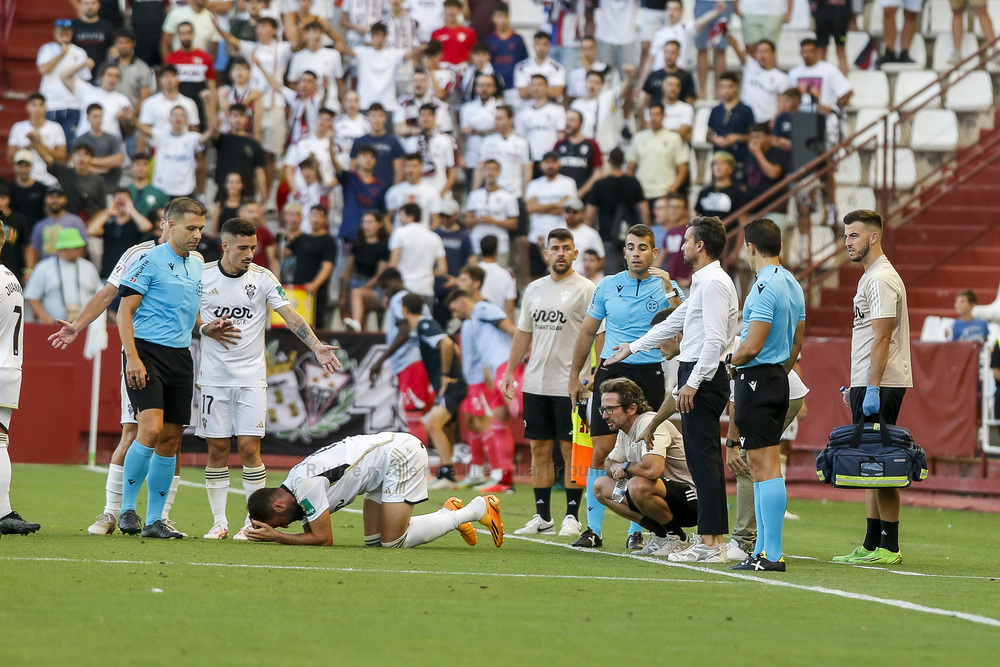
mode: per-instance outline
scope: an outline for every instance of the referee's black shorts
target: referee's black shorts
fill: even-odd
[[[558,440],[564,442],[572,442],[572,419],[573,405],[571,399],[567,396],[548,396],[524,392],[522,413],[525,427],[524,436],[530,440]]]
[[[902,387],[879,387],[880,399],[880,410],[879,415],[887,425],[896,425],[906,389]],[[851,387],[849,395],[852,413],[853,423],[879,421],[875,415],[865,417],[863,410],[863,404],[867,388],[863,387]]]
[[[757,449],[779,445],[789,402],[789,392],[788,379],[783,366],[775,364],[765,364],[738,369],[736,373],[734,392],[735,420],[741,439],[741,446],[745,449]]]
[[[674,519],[683,527],[697,526],[698,520],[697,492],[693,486],[661,476],[660,480],[664,488],[664,497]],[[625,497],[629,507],[636,512],[643,514],[635,505],[627,489],[626,488]]]
[[[187,425],[191,423],[191,418],[194,378],[193,360],[188,348],[173,348],[137,339],[135,343],[139,357],[145,367],[147,377],[144,389],[137,389],[126,385],[128,396],[137,414],[148,409],[163,409],[163,421],[170,424]],[[123,352],[122,361],[124,371],[126,360]]]
[[[600,387],[603,381],[614,378],[624,377],[636,383],[642,391],[647,403],[655,410],[659,408],[665,398],[665,381],[661,363],[633,364],[621,362],[605,368],[603,358],[594,377],[593,398],[591,408],[591,436],[601,436],[613,434],[600,413],[601,399]]]

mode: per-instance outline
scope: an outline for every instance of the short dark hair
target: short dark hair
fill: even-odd
[[[179,28],[186,25],[194,31],[194,27],[192,23],[188,21],[183,21],[179,23],[178,22],[177,29],[179,32]]]
[[[644,224],[635,224],[628,229],[627,236],[635,236],[639,238],[645,238],[649,239],[651,247],[656,247],[655,235],[651,228]]]
[[[681,45],[679,41],[675,40],[668,40],[668,41],[664,43],[664,47],[671,44],[675,45],[679,50],[681,47]]]
[[[863,209],[859,209],[850,212],[845,215],[842,222],[845,226],[856,222],[860,222],[867,226],[875,227],[881,232],[883,225],[882,220],[879,214],[875,211]]]
[[[505,2],[500,2],[493,8],[493,13],[500,13],[509,16],[509,5]]]
[[[480,240],[480,256],[485,257],[492,258],[496,256],[498,252],[498,240],[496,236],[492,234],[488,234]]]
[[[443,53],[443,43],[435,39],[430,39],[427,43],[424,49],[424,56],[436,56]]]
[[[189,197],[179,197],[171,200],[165,210],[164,217],[169,221],[179,222],[188,214],[199,216],[206,216],[206,209],[201,203],[194,199]]]
[[[376,32],[377,33],[387,34],[387,27],[385,23],[380,21],[371,26],[370,32],[373,36]]]
[[[418,112],[419,113],[423,112],[428,111],[436,115],[437,109],[433,104],[429,103],[424,103],[419,107]]]
[[[121,73],[121,68],[119,64],[115,62],[108,62],[101,67],[98,77],[99,79],[108,69],[117,69]]]
[[[958,293],[957,297],[964,297],[969,303],[974,305],[978,303],[978,296],[976,292],[971,289],[965,289]]]
[[[220,230],[220,235],[233,237],[242,236],[256,236],[256,227],[250,222],[242,218],[236,217],[228,220],[223,223]]]
[[[676,308],[672,306],[659,310],[653,317],[650,322],[651,327],[656,325],[664,321],[673,313]]]
[[[93,103],[87,106],[86,115],[89,115],[92,111],[97,110],[101,110],[103,113],[103,107],[97,103]]]
[[[481,287],[484,282],[486,277],[485,271],[480,267],[476,265],[467,265],[460,270],[460,274],[466,274],[473,282],[477,282]]]
[[[649,109],[658,108],[662,114],[666,110],[662,102],[655,101],[650,103],[647,108]]]
[[[322,213],[324,217],[329,217],[329,212],[327,207],[321,204],[317,204],[310,207],[310,212],[316,211]]]
[[[235,56],[230,59],[230,61],[227,69],[231,72],[234,67],[238,66],[242,66],[250,68],[249,62],[243,58],[239,56]]]
[[[268,487],[259,489],[253,492],[247,500],[247,506],[248,514],[252,520],[266,523],[279,515],[273,508],[274,503],[281,495],[283,490],[279,487],[272,488]],[[285,513],[293,520],[298,520],[304,517],[304,512],[299,505],[293,504],[292,508]]]
[[[368,109],[369,114],[374,111],[383,112],[381,113],[386,113],[385,107],[379,102],[373,102]]]
[[[497,110],[505,113],[509,118],[513,119],[515,115],[514,108],[510,105],[504,105],[497,107]]]
[[[615,147],[610,151],[608,161],[615,168],[619,168],[625,164],[625,158],[624,153],[621,148]]]
[[[131,161],[134,163],[138,161],[151,161],[152,157],[149,153],[143,152],[137,152],[132,156]]]
[[[800,41],[800,49],[808,46],[819,47],[818,41],[813,38],[806,38]]]
[[[720,81],[729,81],[738,87],[740,84],[740,77],[737,73],[731,72],[724,72],[719,78]]]
[[[600,390],[602,394],[613,393],[617,394],[622,409],[625,410],[633,405],[637,406],[637,414],[641,414],[652,411],[641,389],[633,380],[623,377],[618,377],[603,381],[600,386]]]
[[[489,46],[482,42],[478,42],[472,47],[471,52],[472,54],[479,53],[485,53],[490,54]],[[486,76],[491,76],[490,74]]]
[[[756,132],[760,132],[766,134],[770,134],[770,126],[766,123],[752,123],[749,129],[750,133]]]
[[[400,207],[399,212],[409,217],[415,221],[420,221],[422,218],[422,209],[417,203],[409,202]]]
[[[377,150],[371,145],[362,145],[357,149],[358,155],[364,153],[369,154],[376,158],[377,158],[378,154]]]
[[[689,224],[695,243],[700,242],[704,244],[706,254],[713,259],[720,258],[726,246],[726,229],[719,217],[698,216],[692,219]]]
[[[558,227],[549,231],[546,240],[546,248],[552,239],[555,239],[561,241],[569,241],[573,243],[575,248],[575,239],[571,231],[564,227]]]
[[[305,25],[304,29],[305,31],[316,30],[322,31],[324,26],[318,21],[314,20]]]
[[[174,75],[178,75],[178,70],[174,65],[170,64],[165,64],[158,69],[156,73],[157,79],[168,73],[173,73]]]
[[[94,150],[89,144],[77,142],[73,148],[73,153],[80,152],[84,152],[90,155],[90,157],[94,157]]]
[[[770,47],[772,51],[776,51],[776,44],[771,40],[766,38],[758,41],[757,44],[758,48],[761,45],[766,45]]]
[[[266,23],[270,25],[274,30],[278,30],[278,25],[277,21],[273,18],[269,16],[260,16],[258,19],[258,24],[262,23]]]
[[[774,222],[766,217],[750,221],[744,229],[744,243],[755,245],[759,253],[764,257],[770,258],[779,256],[782,244],[780,227]]]
[[[449,306],[455,301],[461,298],[467,298],[471,299],[472,295],[465,291],[461,289],[454,289],[446,296],[445,301],[445,305]]]
[[[458,0],[445,0],[443,4],[445,7],[450,6],[456,7],[460,9],[462,8],[462,3]]]
[[[423,159],[421,153],[409,153],[404,156],[404,161],[411,161],[422,162]]]
[[[533,36],[533,40],[538,40],[540,39],[551,42],[551,38],[549,34],[540,30],[535,32]]]
[[[411,292],[403,296],[401,303],[404,310],[412,314],[421,314],[426,304],[423,298],[419,295]]]
[[[588,78],[591,76],[597,76],[603,83],[605,78],[605,73],[601,71],[591,69],[587,71],[585,76]]]
[[[131,30],[126,28],[122,28],[117,30],[113,34],[113,40],[116,40],[122,38],[130,40],[134,42],[136,41],[135,33]]]
[[[391,267],[387,267],[379,274],[378,281],[378,285],[383,288],[391,282],[397,281],[402,282],[402,276],[398,269]]]
[[[541,79],[547,86],[548,84],[548,79],[545,75],[538,73],[531,75],[531,81],[534,81],[536,79]]]
[[[44,95],[39,92],[32,92],[26,99],[26,103],[30,103],[33,101],[38,100],[45,104],[46,102]]]
[[[600,259],[600,256],[596,250],[592,248],[588,248],[583,251],[583,255],[588,255],[592,256],[597,259]]]

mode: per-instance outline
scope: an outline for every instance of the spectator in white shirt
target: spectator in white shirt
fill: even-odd
[[[694,21],[683,21],[683,6],[681,0],[667,0],[666,7],[666,22],[653,36],[647,57],[643,62],[642,76],[643,80],[649,73],[664,67],[663,48],[665,44],[671,41],[676,41],[680,47],[679,52],[678,67],[691,72],[696,66],[696,49],[694,43],[696,34],[699,28]]]
[[[54,35],[55,41],[44,44],[38,51],[36,62],[39,72],[42,77],[39,92],[43,95],[47,107],[45,118],[59,124],[68,140],[75,137],[81,115],[81,105],[62,82],[62,75],[71,70],[76,71],[79,78],[89,81],[93,64],[88,62],[88,56],[82,48],[72,43],[73,33],[70,20],[60,19],[55,22]]]
[[[475,252],[481,252],[482,244],[486,237],[493,236],[496,240],[498,257],[501,264],[508,267],[510,248],[509,233],[517,230],[518,226],[519,207],[517,199],[512,193],[500,187],[501,164],[495,159],[486,159],[482,170],[484,178],[482,187],[471,192],[466,199],[464,223],[470,232],[470,238]]]
[[[481,292],[484,298],[505,310],[508,318],[513,321],[515,304],[517,297],[516,280],[512,272],[498,261],[498,237],[490,234],[483,237],[480,243],[479,258],[479,266],[483,271],[485,275]]]
[[[37,137],[56,161],[65,163],[68,158],[67,140],[62,126],[55,121],[47,120],[46,101],[41,93],[34,93],[28,96],[26,104],[28,120],[20,121],[11,126],[8,138],[7,161],[13,163],[15,155],[22,149],[30,150],[32,157],[32,165],[31,178],[47,186],[56,185],[58,181],[54,176],[48,173],[45,162],[33,147],[33,139]]]
[[[287,78],[291,87],[296,88],[304,72],[309,71],[314,73],[323,86],[326,97],[326,106],[337,112],[341,110],[341,102],[345,93],[344,69],[340,54],[337,50],[323,47],[323,27],[319,22],[313,21],[306,25],[303,32],[305,48],[292,56],[289,66]]]
[[[527,140],[531,151],[531,157],[535,163],[535,175],[540,174],[539,163],[544,155],[553,149],[555,143],[564,137],[566,124],[565,109],[560,105],[550,102],[548,81],[544,75],[536,74],[531,77],[530,89],[533,103],[521,107],[517,112],[514,125],[515,131]]]
[[[173,108],[179,105],[185,109],[190,125],[189,129],[193,131],[197,130],[200,123],[198,112],[198,107],[195,101],[179,93],[179,77],[176,67],[172,65],[165,65],[159,69],[157,79],[159,92],[147,98],[141,105],[138,122],[155,130],[169,133],[171,125],[171,113]],[[139,137],[138,152],[145,152],[146,135]]]
[[[418,120],[419,110],[423,105],[428,104],[433,106],[437,115],[437,125],[442,132],[451,132],[454,128],[449,104],[435,96],[429,72],[423,69],[419,69],[414,72],[412,79],[409,92],[397,99],[397,112],[394,118],[394,126],[395,132],[406,145],[405,139],[419,134]]]
[[[496,132],[486,137],[483,143],[474,179],[473,186],[478,187],[482,184],[484,175],[483,170],[486,161],[492,159],[498,161],[500,168],[499,185],[519,199],[523,196],[524,189],[532,178],[533,168],[528,141],[514,132],[513,124],[514,110],[510,105],[498,107],[495,118]]]
[[[539,31],[535,33],[533,40],[534,56],[522,61],[515,66],[514,73],[514,85],[518,90],[521,100],[531,99],[532,95],[530,87],[532,78],[535,74],[540,74],[546,78],[549,86],[549,99],[560,100],[565,90],[566,82],[566,69],[560,64],[549,57],[551,49],[551,38],[547,33]]]
[[[430,104],[425,104],[420,107],[418,122],[421,133],[413,138],[415,152],[421,156],[423,167],[423,179],[435,187],[443,200],[452,198],[452,189],[457,179],[458,168],[457,163],[457,144],[451,136],[440,131],[436,123],[436,108]]]
[[[334,136],[338,150],[338,162],[342,165],[350,165],[350,155],[354,140],[371,132],[371,124],[365,116],[360,113],[360,105],[357,91],[348,91],[343,98],[343,112],[333,119]]]
[[[187,112],[183,106],[177,105],[170,111],[168,131],[138,123],[137,127],[148,138],[156,149],[156,157],[152,184],[171,197],[195,197],[197,156],[211,139],[212,133],[218,128],[218,121],[214,120],[204,134],[191,131]]]
[[[379,22],[371,28],[371,44],[346,49],[345,54],[354,58],[357,75],[357,89],[362,110],[367,110],[373,103],[378,102],[389,112],[394,112],[397,107],[396,84],[396,72],[404,62],[419,57],[420,49],[410,50],[386,46],[387,34],[386,24]]]
[[[730,35],[730,41],[743,65],[743,76],[741,98],[754,112],[756,122],[771,122],[777,114],[778,98],[789,86],[788,75],[776,68],[776,48],[774,43],[767,39],[761,40],[754,44],[749,44],[745,52],[734,38]]]
[[[129,99],[123,94],[115,91],[121,80],[121,71],[118,65],[112,62],[105,65],[101,70],[99,78],[100,87],[95,86],[77,77],[72,70],[64,75],[62,80],[67,89],[71,91],[85,110],[93,104],[97,104],[103,109],[103,132],[121,140],[123,127],[128,134],[132,128],[133,108]],[[81,136],[90,131],[90,122],[82,118],[77,131],[77,136]]]
[[[682,79],[680,75],[673,73],[669,73],[662,83],[664,116],[663,127],[676,132],[687,142],[691,140],[694,112],[694,108],[686,102],[679,99],[682,89]]]
[[[404,160],[404,181],[389,188],[385,196],[387,212],[397,226],[401,223],[400,211],[407,204],[418,204],[422,215],[417,219],[423,226],[435,230],[441,222],[439,217],[442,200],[438,191],[434,186],[423,179],[423,162],[420,154],[408,154]]]
[[[603,267],[605,254],[604,243],[597,230],[584,223],[584,203],[578,198],[572,198],[564,206],[564,215],[565,225],[573,235],[575,247],[578,251],[578,255],[572,266],[573,270],[585,275],[583,254],[589,250],[597,254]]]
[[[526,188],[525,195],[527,211],[530,216],[528,239],[531,244],[529,252],[529,269],[532,280],[545,275],[547,271],[543,256],[544,246],[548,233],[553,229],[563,225],[564,206],[571,200],[577,198],[577,188],[573,179],[560,174],[560,163],[558,153],[551,151],[546,153],[541,162],[542,176],[531,181]]]
[[[587,74],[586,96],[576,99],[570,107],[579,112],[583,120],[582,128],[584,136],[595,140],[603,153],[607,154],[621,143],[625,119],[631,116],[632,104],[632,88],[636,69],[631,65],[625,65],[623,82],[620,88],[607,85],[606,79],[607,73],[592,71]]]
[[[434,293],[434,277],[447,275],[447,267],[445,250],[441,237],[420,223],[424,215],[418,204],[410,202],[403,205],[399,212],[397,227],[390,237],[389,242],[390,257],[389,266],[397,269],[401,274],[405,288],[409,291],[424,297],[429,307],[433,305]]]
[[[594,71],[613,75],[618,74],[609,69],[606,63],[597,60],[597,42],[592,36],[585,36],[580,41],[580,65],[570,70],[567,76],[567,81],[565,93],[567,103],[571,104],[573,100],[586,94],[586,79],[589,72]]]
[[[466,181],[471,188],[474,170],[479,161],[481,148],[486,136],[495,132],[496,125],[495,118],[499,102],[496,97],[497,87],[495,78],[487,74],[481,74],[476,77],[475,88],[476,98],[462,105],[459,111],[460,140],[462,149],[460,164],[466,174]]]

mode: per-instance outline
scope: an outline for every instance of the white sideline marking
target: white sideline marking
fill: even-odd
[[[471,572],[457,571],[436,571],[366,568],[277,565],[197,562],[184,562],[94,559],[80,559],[57,557],[0,557],[0,560],[16,561],[88,563],[144,565],[180,565],[210,567],[243,568],[285,570],[320,571],[356,573],[379,573],[490,577],[532,579],[557,579],[649,582],[711,584],[728,584],[731,582],[715,582],[696,579],[687,579],[601,576],[524,573]]]
[[[505,539],[523,540],[543,544],[562,547],[577,551],[593,553],[616,557],[629,558],[662,565],[718,575],[775,586],[802,590],[851,599],[886,605],[908,610],[955,618],[994,627],[1000,628],[1000,620],[975,614],[936,608],[900,600],[879,597],[818,586],[810,586],[736,572],[669,561],[647,556],[641,556],[573,547],[567,544],[513,535],[505,535]]]
[[[82,468],[89,471],[103,474],[107,474],[108,468],[106,467],[85,465]],[[194,488],[205,489],[205,485],[180,479],[179,486],[192,487]],[[230,487],[228,493],[241,496],[244,496],[244,490]]]
[[[975,614],[942,609],[890,598],[883,598],[824,587],[803,585],[780,580],[669,561],[652,557],[576,548],[568,544],[509,534],[504,535],[505,540],[513,539],[566,548],[576,551],[594,553],[617,557],[630,558],[657,564],[703,572],[775,586],[790,588],[891,606],[907,610],[955,618],[994,627],[1000,628],[1000,620]],[[190,565],[198,565],[228,567],[246,567],[282,569],[323,570],[353,572],[382,572],[436,574],[461,574],[478,575],[482,573],[444,573],[419,571],[365,570],[346,568],[329,568],[298,566],[251,566],[198,563],[186,563]],[[917,576],[937,578],[996,579],[991,577],[977,577],[958,575],[939,575],[861,566],[867,570],[877,570],[905,576]],[[530,575],[486,573],[490,576],[529,577],[624,580],[644,581],[642,578],[624,579],[614,577],[557,575]],[[28,558],[15,560],[63,560],[74,562],[146,563],[142,561],[94,561],[66,559],[41,559]],[[204,489],[204,485],[180,480],[181,485]],[[107,473],[107,468],[85,466],[88,470]],[[361,514],[361,510],[348,508],[340,511]],[[690,580],[650,579],[646,581],[662,581],[666,582]],[[242,495],[242,491],[230,489],[230,493]],[[488,535],[489,531],[479,530],[483,535]]]

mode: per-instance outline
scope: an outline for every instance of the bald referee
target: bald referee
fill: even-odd
[[[885,255],[881,246],[883,228],[881,216],[872,210],[855,210],[845,215],[845,244],[851,261],[862,265],[865,271],[859,282],[854,301],[854,325],[852,335],[851,362],[850,405],[854,422],[881,420],[890,425],[896,424],[906,388],[912,387],[906,290],[901,278]],[[898,541],[900,493],[898,488],[866,489],[867,530],[863,544],[847,555],[834,557],[837,562],[892,565],[902,562]]]
[[[757,529],[757,541],[752,553],[730,570],[785,571],[786,565],[783,557],[782,534],[787,495],[780,467],[779,445],[789,403],[788,376],[801,348],[805,325],[805,303],[803,290],[793,276],[780,264],[781,234],[779,227],[770,219],[757,219],[748,223],[744,230],[744,241],[748,263],[757,276],[747,295],[743,310],[744,325],[739,346],[729,360],[734,372],[734,412],[741,447],[746,451],[753,483]]]

